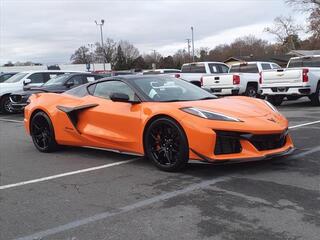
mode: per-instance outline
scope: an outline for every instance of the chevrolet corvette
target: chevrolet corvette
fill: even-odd
[[[264,100],[238,96],[219,98],[204,90],[192,84],[179,79],[167,76],[153,75],[143,76],[134,75],[106,78],[74,88],[61,94],[49,93],[38,93],[31,95],[25,110],[24,122],[27,133],[31,135],[35,147],[42,152],[51,152],[58,149],[62,145],[67,145],[94,148],[141,156],[145,156],[149,159],[159,168],[166,171],[177,171],[185,168],[189,160],[196,160],[209,163],[232,163],[261,160],[288,155],[294,150],[293,142],[288,132],[288,121],[274,106]]]

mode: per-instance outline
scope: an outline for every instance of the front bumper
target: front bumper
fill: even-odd
[[[28,105],[28,101],[27,103],[29,97],[31,96],[29,95],[15,95],[11,94],[9,98],[11,102],[12,107],[16,110],[22,110]]]

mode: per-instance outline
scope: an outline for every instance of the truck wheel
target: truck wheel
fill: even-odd
[[[267,99],[270,103],[276,106],[280,106],[282,104],[284,97],[282,96],[268,96]]]
[[[9,98],[9,95],[6,95],[2,97],[0,103],[0,111],[5,114],[12,113],[14,113],[15,112],[11,104],[11,102]]]
[[[257,88],[254,86],[248,85],[250,86],[247,86],[245,93],[245,95],[249,97],[252,97],[256,98],[257,96]]]
[[[317,86],[317,88],[315,92],[316,93],[314,93],[309,97],[311,101],[312,105],[317,106],[319,106],[320,104],[320,81]]]

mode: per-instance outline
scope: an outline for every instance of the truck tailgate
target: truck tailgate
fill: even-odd
[[[302,81],[302,70],[300,69],[278,69],[280,70],[268,71],[263,71],[262,74],[262,85],[270,85],[268,84],[277,85],[292,84],[301,83]]]
[[[204,87],[220,88],[231,87],[233,86],[233,74],[223,74],[219,75],[215,75],[203,76],[202,80],[203,86]]]

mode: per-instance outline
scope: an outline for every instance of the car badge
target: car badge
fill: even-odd
[[[266,119],[272,122],[276,123],[276,120],[272,118],[270,118]]]

